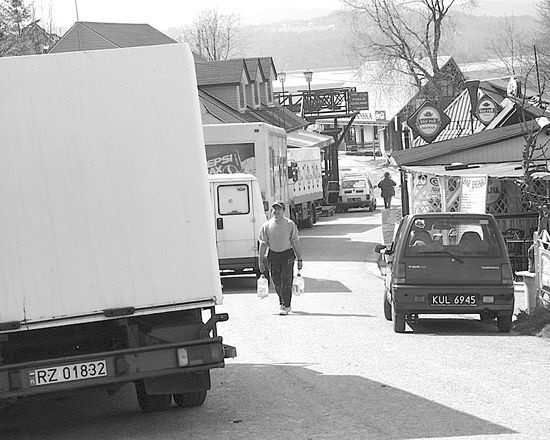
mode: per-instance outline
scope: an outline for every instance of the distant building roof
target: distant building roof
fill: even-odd
[[[78,21],[69,29],[49,51],[48,53],[55,53],[109,49],[179,43],[148,24],[124,23],[109,23]],[[202,58],[197,54],[193,52],[195,62],[202,61]]]
[[[244,73],[248,81],[250,81],[250,75],[243,58],[236,59],[222,60],[217,61],[199,62],[195,65],[198,86],[219,85],[240,84]]]
[[[74,24],[61,38],[55,46],[49,51],[51,53],[105,49],[178,43],[176,41],[147,24],[113,23],[89,22],[79,21]]]

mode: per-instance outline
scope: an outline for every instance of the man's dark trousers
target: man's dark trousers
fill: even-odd
[[[290,307],[292,295],[293,269],[294,267],[295,255],[293,249],[289,249],[282,252],[275,252],[270,250],[268,254],[268,260],[272,280],[279,298],[280,305],[287,307]]]

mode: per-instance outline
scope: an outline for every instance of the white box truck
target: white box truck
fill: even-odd
[[[259,253],[259,232],[262,225],[267,219],[264,208],[258,179],[250,174],[237,173],[235,174],[209,174],[211,200],[214,211],[214,222],[216,226],[216,242],[220,272],[224,275],[253,273],[259,275],[258,257]]]
[[[208,170],[209,174],[245,173],[257,176],[259,182],[265,210],[268,211],[275,200],[283,200],[287,205],[289,201],[288,188],[287,147],[285,130],[265,123],[237,123],[233,124],[203,124],[204,137]]]
[[[287,157],[289,169],[289,196],[291,201],[290,205],[293,212],[293,218],[299,226],[311,228],[322,211],[323,201],[323,186],[322,173],[321,152],[319,147],[288,147],[287,152]]]
[[[235,355],[234,348],[223,344],[215,324],[228,319],[227,314],[216,314],[215,306],[222,300],[193,58],[186,44],[4,58],[0,58],[0,164],[0,200],[2,211],[0,218],[0,402],[7,403],[23,398],[76,392],[88,387],[102,387],[111,393],[126,384],[134,382],[140,407],[144,410],[162,410],[175,403],[179,406],[201,405],[210,386],[210,369],[224,366],[224,358]]]

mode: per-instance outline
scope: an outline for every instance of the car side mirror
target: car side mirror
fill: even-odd
[[[382,244],[377,244],[374,249],[376,253],[384,253],[386,252],[381,252],[386,249],[386,246]]]

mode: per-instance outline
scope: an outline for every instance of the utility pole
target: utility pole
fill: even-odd
[[[75,0],[75,4],[76,16],[76,21],[79,21],[79,17],[78,8],[77,0]]]

